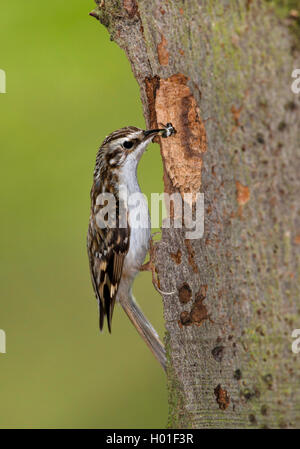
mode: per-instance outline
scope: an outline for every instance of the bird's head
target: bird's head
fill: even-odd
[[[105,138],[99,150],[96,161],[95,174],[94,172],[95,177],[101,176],[100,172],[103,170],[113,172],[122,170],[131,170],[135,169],[140,159],[146,148],[155,136],[160,135],[163,137],[167,137],[176,132],[170,123],[165,126],[167,127],[148,130],[144,130],[131,126],[122,128],[112,133]]]
[[[102,144],[100,150],[102,152],[107,164],[111,169],[121,167],[129,162],[133,163],[134,162],[138,163],[147,146],[152,140],[162,130],[158,129],[149,130],[145,131],[135,127],[130,126],[118,130],[108,135]]]

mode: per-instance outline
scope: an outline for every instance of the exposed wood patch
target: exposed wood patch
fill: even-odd
[[[216,397],[216,400],[221,410],[226,410],[229,405],[230,401],[230,398],[226,390],[222,388],[220,384],[219,383],[215,389],[214,388],[214,393]]]
[[[198,297],[197,297],[193,305],[190,314],[191,322],[198,326],[201,326],[204,321],[210,318],[206,307],[203,303],[204,299],[206,299],[200,296]]]
[[[295,236],[294,243],[300,245],[300,234],[299,234]]]
[[[185,304],[191,301],[192,295],[192,291],[190,287],[187,283],[185,283],[178,289],[179,291],[179,299],[182,304]]]
[[[193,269],[194,273],[198,273],[198,267],[195,261],[195,252],[189,239],[185,239],[185,245],[187,249],[188,253],[188,259],[189,263]]]
[[[161,35],[161,41],[157,46],[158,59],[160,64],[164,66],[168,65],[169,59],[169,54],[167,48],[167,41],[164,36],[165,35]]]
[[[182,255],[181,251],[178,249],[179,250],[175,253],[170,253],[171,258],[172,258],[177,265],[179,265],[181,263],[181,259]]]
[[[155,107],[157,123],[164,123],[171,122],[175,128],[177,132],[172,138],[166,139],[161,139],[161,148],[166,170],[173,186],[182,193],[194,193],[199,192],[201,184],[202,155],[206,150],[206,135],[205,128],[200,116],[200,112],[195,99],[187,85],[188,78],[181,74],[177,74],[165,79],[160,79],[159,85],[156,91]]]
[[[156,94],[157,90],[159,87],[160,83],[160,79],[157,75],[153,77],[146,77],[145,80],[145,90],[147,98],[148,107],[149,113],[149,127],[152,128],[157,128],[157,123],[155,105]]]
[[[194,194],[200,191],[201,181],[202,155],[206,150],[206,134],[204,124],[200,116],[200,112],[195,99],[187,85],[188,78],[181,74],[177,74],[165,79],[161,79],[157,76],[145,78],[145,89],[149,111],[149,124],[150,128],[155,128],[161,123],[171,122],[176,129],[177,133],[169,139],[160,139],[162,155],[165,167],[164,176],[165,192],[170,193],[179,190],[182,195],[186,192]]]
[[[135,0],[123,0],[123,4],[124,8],[126,11],[129,17],[129,18],[133,18],[136,14],[138,10],[138,8],[137,4]]]
[[[205,304],[203,304],[206,297],[207,285],[202,285],[199,291],[196,295],[195,301],[191,308],[191,312],[185,311],[181,312],[179,321],[178,322],[179,327],[188,326],[192,325],[201,326],[206,319],[213,323],[208,312]],[[179,298],[181,303],[185,304],[189,302],[191,298],[192,292],[188,284],[185,282],[179,290]]]
[[[180,320],[178,322],[179,327],[182,328],[183,328],[183,326],[191,325],[192,323],[190,317],[190,313],[187,311],[182,311],[180,315]]]
[[[250,197],[250,191],[248,186],[245,186],[238,181],[236,181],[237,203],[238,201],[239,206],[243,206],[249,201]]]

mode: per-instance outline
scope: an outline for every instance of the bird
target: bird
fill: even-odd
[[[177,132],[170,122],[160,128],[145,130],[132,126],[124,127],[113,132],[106,137],[98,150],[93,177],[93,182],[90,194],[91,206],[87,238],[87,249],[92,283],[99,309],[99,327],[102,332],[106,316],[109,333],[111,333],[112,319],[115,303],[120,303],[123,309],[164,370],[166,370],[166,356],[165,349],[157,333],[138,305],[132,293],[132,285],[135,278],[141,269],[148,250],[151,239],[151,225],[147,201],[141,192],[137,177],[137,166],[148,145],[156,135],[166,139]],[[133,197],[139,201],[132,201]]]

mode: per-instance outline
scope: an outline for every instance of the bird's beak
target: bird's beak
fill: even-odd
[[[147,130],[143,131],[145,139],[144,140],[148,139],[149,137],[153,137],[160,133],[164,131],[164,129],[153,129],[151,130]]]

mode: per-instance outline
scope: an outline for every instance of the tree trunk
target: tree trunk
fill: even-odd
[[[298,283],[300,234],[299,211],[300,172],[299,159],[299,96],[291,92],[292,70],[300,66],[298,54],[288,30],[264,1],[194,0],[106,0],[98,3],[93,14],[107,27],[112,39],[125,50],[140,88],[145,117],[148,127],[157,127],[157,123],[172,122],[177,131],[175,137],[161,140],[161,153],[164,165],[165,192],[204,192],[205,229],[203,237],[195,240],[186,238],[186,229],[163,229],[162,240],[155,246],[155,264],[162,291],[177,292],[163,297],[168,359],[169,426],[173,428],[255,428],[300,427],[299,392],[299,355],[292,353],[292,331],[300,326],[299,287]]]

